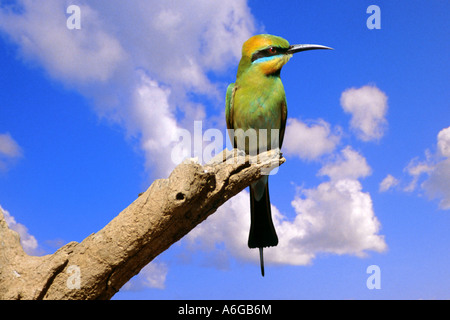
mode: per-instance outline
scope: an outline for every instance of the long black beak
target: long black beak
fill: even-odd
[[[326,49],[333,50],[333,48],[325,46],[313,44],[299,44],[297,45],[291,45],[287,51],[286,53],[288,54],[292,54],[303,51],[321,49]]]

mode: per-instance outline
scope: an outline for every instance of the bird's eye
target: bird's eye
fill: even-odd
[[[274,47],[270,47],[268,50],[269,53],[272,54],[276,54],[277,52],[276,48]]]

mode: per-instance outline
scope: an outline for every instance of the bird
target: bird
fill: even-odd
[[[295,53],[309,50],[324,49],[333,49],[326,46],[311,44],[290,45],[286,39],[278,36],[267,34],[259,34],[251,37],[242,44],[242,55],[237,70],[236,81],[227,86],[225,115],[228,134],[234,148],[242,149],[247,154],[257,153],[277,148],[281,149],[286,128],[287,114],[287,106],[285,92],[280,76],[281,69]],[[259,248],[261,274],[264,278],[264,265],[263,248],[277,246],[278,238],[272,219],[268,180],[269,176],[265,175],[258,180],[250,184],[250,228],[248,242],[248,248]],[[257,142],[252,143],[250,138],[241,143],[242,132],[249,132],[255,132]],[[237,134],[239,128],[241,135]]]

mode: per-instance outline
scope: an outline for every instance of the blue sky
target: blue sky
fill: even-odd
[[[450,285],[450,152],[449,23],[447,18],[450,5],[447,1],[347,1],[338,5],[332,1],[227,1],[219,4],[208,1],[136,1],[133,6],[121,1],[22,1],[0,1],[0,205],[12,228],[18,230],[29,253],[41,255],[51,253],[69,241],[80,241],[103,227],[150,185],[155,178],[165,178],[175,165],[170,157],[179,129],[193,130],[194,121],[202,121],[203,130],[210,128],[225,129],[224,100],[227,84],[234,81],[242,43],[253,34],[270,33],[284,37],[291,43],[315,43],[334,47],[334,51],[314,51],[296,54],[283,69],[281,75],[287,96],[289,121],[283,151],[287,161],[270,180],[270,192],[280,244],[266,251],[266,277],[260,277],[257,251],[246,248],[249,219],[248,191],[238,194],[193,231],[154,260],[116,294],[115,299],[449,299]],[[72,4],[80,6],[81,29],[68,30],[66,8]],[[367,29],[368,6],[374,4],[380,8],[381,29]],[[381,289],[367,288],[368,266],[379,266]]]

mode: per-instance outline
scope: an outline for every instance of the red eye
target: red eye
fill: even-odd
[[[277,51],[276,48],[272,47],[271,46],[268,50],[268,51],[270,54],[274,54],[278,52]]]

